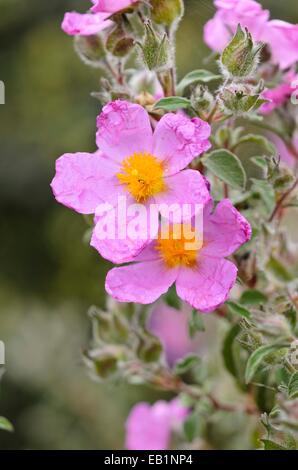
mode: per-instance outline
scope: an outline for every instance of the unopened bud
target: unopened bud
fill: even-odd
[[[191,104],[194,109],[198,112],[209,112],[214,102],[214,99],[212,95],[209,91],[207,87],[200,85],[198,85],[194,90],[191,95]]]
[[[127,32],[120,22],[111,32],[108,37],[106,43],[106,47],[108,51],[117,57],[123,57],[127,55],[131,50],[134,46],[134,38]]]
[[[137,350],[137,354],[140,359],[145,362],[154,362],[159,360],[162,353],[162,346],[159,340],[148,332],[144,332],[139,337],[139,342]]]
[[[259,43],[255,44],[250,33],[247,29],[243,30],[239,24],[236,33],[231,41],[222,53],[220,61],[224,73],[229,76],[237,78],[244,78],[250,76],[255,71],[260,59],[260,55],[263,45]]]
[[[116,347],[112,346],[108,346],[97,350],[93,350],[86,353],[84,357],[85,362],[88,367],[95,376],[101,379],[106,379],[112,376],[117,372],[118,368],[118,362],[123,359],[123,352]]]
[[[263,104],[267,101],[260,98],[260,93],[257,93],[255,88],[247,84],[236,84],[232,83],[221,90],[219,94],[220,99],[223,106],[229,114],[231,112],[238,115],[245,114],[256,110]]]
[[[162,37],[155,31],[150,22],[145,24],[145,38],[143,43],[137,43],[141,50],[142,56],[143,61],[149,70],[154,70],[159,71],[163,69],[168,68],[170,60],[170,46],[168,38],[165,33]]]
[[[159,24],[164,24],[169,26],[173,23],[181,18],[183,14],[184,10],[184,5],[182,0],[150,0],[151,8],[151,13],[153,21]]]
[[[103,43],[101,37],[97,35],[93,35],[89,36],[75,36],[74,41],[74,47],[76,52],[80,58],[84,63],[88,65],[96,68],[101,66],[101,62],[105,55],[105,51]]]

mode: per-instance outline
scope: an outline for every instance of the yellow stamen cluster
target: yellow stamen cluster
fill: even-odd
[[[202,246],[202,241],[197,238],[196,234],[189,224],[175,224],[165,233],[160,232],[156,247],[159,252],[161,257],[169,268],[173,268],[177,266],[183,266],[192,268],[196,266],[197,262],[198,253]]]
[[[125,185],[127,190],[134,198],[139,203],[144,203],[153,196],[165,190],[166,186],[164,180],[164,170],[163,163],[151,154],[147,153],[134,153],[123,161],[120,173],[116,175],[121,184]]]

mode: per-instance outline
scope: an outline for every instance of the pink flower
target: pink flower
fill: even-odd
[[[172,431],[181,425],[188,415],[189,410],[179,402],[179,399],[175,399],[170,402],[160,401],[151,406],[143,402],[136,405],[131,411],[126,423],[126,443],[125,445],[128,450],[165,450],[169,449],[170,445]]]
[[[93,35],[98,33],[102,30],[114,24],[106,18],[110,15],[101,13],[93,14],[82,14],[75,12],[67,12],[65,15],[61,26],[63,31],[69,35],[77,35],[86,36]]]
[[[185,232],[180,230],[181,237],[177,240],[177,225],[173,226],[172,232],[167,239],[161,237],[154,241],[135,259],[135,263],[125,266],[112,269],[108,274],[106,280],[106,291],[118,301],[145,304],[153,303],[175,283],[178,296],[195,308],[203,312],[213,311],[227,300],[230,291],[236,281],[237,271],[236,265],[225,259],[251,238],[251,227],[244,217],[235,209],[229,200],[225,199],[218,204],[213,214],[210,210],[210,204],[206,206],[204,213],[203,245],[195,236],[190,241],[189,232],[185,238]],[[194,244],[190,247],[185,244],[190,242]]]
[[[91,1],[95,4],[94,5],[91,10],[96,13],[97,12],[103,12],[113,14],[125,9],[137,3],[138,3],[139,0],[93,0]]]
[[[274,88],[265,90],[262,94],[262,98],[266,98],[269,102],[264,104],[260,109],[260,112],[265,115],[270,114],[277,108],[281,107],[285,103],[286,103],[293,93],[298,86],[297,78],[295,81],[295,75],[293,72],[289,72],[284,78],[281,84]],[[293,86],[295,82],[297,86]]]
[[[269,22],[262,38],[263,41],[271,45],[272,61],[280,66],[281,69],[285,69],[296,63],[298,60],[298,24],[294,25],[284,21],[274,20]]]
[[[292,146],[291,148],[286,146],[285,142],[274,134],[271,134],[270,137],[273,142],[275,145],[279,153],[281,159],[285,164],[291,168],[294,168],[298,161],[298,132],[296,132],[293,137],[292,142]]]
[[[257,42],[263,38],[263,32],[269,18],[269,10],[264,10],[260,4],[253,0],[215,0],[215,4],[217,11],[214,17],[205,24],[204,31],[204,39],[207,45],[213,50],[220,52],[224,49],[235,32],[239,23],[240,23],[242,27],[247,27]]]
[[[184,357],[188,354],[198,351],[200,344],[200,339],[204,342],[205,333],[202,334],[198,333],[191,339],[188,331],[188,323],[191,316],[192,309],[188,304],[184,304],[181,310],[170,307],[163,302],[160,302],[154,306],[148,323],[148,329],[161,340],[166,355],[167,363],[171,366],[178,360]]]

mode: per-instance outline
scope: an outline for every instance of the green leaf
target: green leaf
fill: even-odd
[[[239,146],[240,145],[248,143],[250,144],[254,144],[258,145],[262,147],[271,154],[275,154],[276,153],[276,149],[275,147],[265,136],[253,134],[248,134],[246,135],[241,137],[235,145],[233,150]]]
[[[265,358],[270,354],[276,351],[289,346],[289,343],[276,343],[274,344],[262,346],[255,350],[249,358],[247,362],[245,374],[245,380],[248,384],[252,379],[259,368],[264,362]]]
[[[181,375],[187,372],[191,369],[195,367],[200,364],[200,359],[197,355],[191,354],[178,361],[175,365],[174,370],[177,375]]]
[[[181,304],[180,299],[177,294],[174,286],[172,286],[165,295],[165,301],[167,305],[178,310],[180,309]]]
[[[233,314],[249,319],[251,315],[249,310],[244,307],[241,305],[235,302],[229,301],[227,301],[226,304],[228,307],[229,311]]]
[[[14,430],[13,426],[6,418],[2,417],[0,417],[0,430],[3,430],[9,432],[13,432]]]
[[[198,310],[193,309],[191,318],[189,321],[189,334],[191,338],[195,335],[195,333],[199,331],[201,332],[205,331],[205,328],[203,319],[203,315],[197,311]]]
[[[186,109],[190,107],[191,103],[189,99],[182,97],[172,96],[174,97],[168,97],[160,99],[154,106],[154,109],[161,109],[167,111],[175,111],[179,109]]]
[[[264,445],[264,450],[288,450],[288,448],[281,445],[271,440],[267,439],[262,439],[261,441]]]
[[[258,194],[264,203],[266,207],[269,214],[273,212],[275,205],[275,192],[272,186],[268,181],[251,178],[252,182],[253,182],[252,191]]]
[[[199,82],[204,83],[208,83],[212,81],[218,80],[222,78],[222,76],[217,74],[217,75],[213,74],[213,73],[206,70],[201,69],[199,70],[195,70],[187,74],[180,82],[177,87],[177,94],[179,95],[183,94],[185,88],[186,88],[190,85]]]
[[[192,442],[197,435],[199,426],[198,425],[198,417],[196,413],[191,413],[187,418],[184,423],[184,431],[186,438],[188,442]]]
[[[293,399],[298,398],[298,371],[293,373],[290,379],[288,387],[288,392],[289,398]]]
[[[216,176],[226,183],[235,188],[240,189],[244,189],[246,185],[247,180],[245,171],[241,162],[238,157],[234,154],[224,149],[220,149],[212,152],[207,155],[201,160],[205,167],[206,167]]]
[[[225,366],[228,371],[235,377],[237,377],[237,369],[233,348],[234,342],[238,335],[241,330],[240,325],[236,323],[229,331],[225,338],[223,346],[223,357]]]
[[[284,265],[277,259],[272,256],[266,266],[267,271],[272,275],[274,279],[282,283],[287,283],[293,280],[292,276]]]
[[[258,305],[266,303],[268,299],[266,295],[259,291],[255,289],[250,289],[243,292],[243,293],[240,299],[240,303],[246,305],[252,305],[250,306]]]
[[[267,157],[261,156],[253,156],[255,157],[251,157],[251,161],[257,166],[263,170],[264,172],[267,171],[268,167],[268,162],[266,158]]]

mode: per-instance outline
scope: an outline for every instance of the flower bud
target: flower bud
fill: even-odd
[[[131,50],[134,46],[135,42],[133,37],[127,32],[120,22],[111,32],[108,37],[106,43],[106,47],[108,51],[117,57],[123,57],[127,55]]]
[[[182,0],[151,0],[151,13],[153,21],[159,24],[163,24],[169,26],[177,20],[178,20],[182,17],[184,10],[184,5]]]
[[[93,365],[93,372],[101,379],[106,379],[110,377],[116,373],[118,368],[118,362],[119,358],[116,350],[113,350],[113,348],[105,348],[91,353],[91,357],[89,357]]]
[[[148,69],[158,71],[169,67],[170,57],[170,46],[168,38],[166,34],[162,37],[153,29],[152,24],[149,22],[145,24],[145,38],[143,43],[137,43],[141,50],[143,60]]]
[[[96,68],[101,66],[101,62],[105,55],[105,51],[103,43],[101,37],[97,35],[92,35],[88,36],[75,36],[74,41],[74,47],[76,52],[80,58],[84,63],[88,65]]]
[[[159,360],[162,353],[162,346],[159,340],[154,336],[147,332],[145,332],[139,335],[139,343],[137,349],[137,354],[140,359],[145,362],[154,362]]]
[[[260,57],[260,53],[263,47],[261,43],[255,44],[250,33],[247,29],[243,30],[239,24],[236,33],[231,41],[222,53],[220,61],[223,71],[226,75],[237,78],[244,78],[250,76],[255,70],[259,62]]]
[[[191,104],[194,109],[198,112],[209,112],[214,102],[214,99],[212,95],[206,86],[198,85],[193,91],[191,95]]]
[[[255,87],[247,84],[237,84],[233,83],[221,89],[219,95],[220,99],[223,106],[227,113],[231,113],[238,115],[245,114],[258,109],[264,102],[264,100],[260,98],[260,93],[257,93]]]

